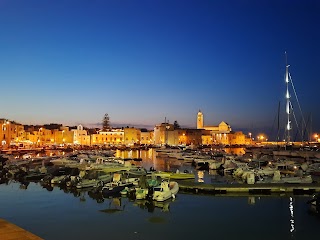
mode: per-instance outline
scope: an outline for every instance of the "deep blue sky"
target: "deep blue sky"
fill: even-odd
[[[233,129],[248,131],[257,128],[271,128],[278,111],[278,102],[284,105],[285,85],[284,79],[285,67],[284,51],[288,51],[288,63],[302,109],[307,119],[312,113],[313,131],[320,131],[320,115],[318,106],[320,54],[320,0],[293,1],[248,1],[151,0],[111,0],[64,1],[34,0],[0,0],[0,59],[1,101],[0,116],[25,124],[38,124],[54,122],[66,124],[87,124],[101,122],[104,113],[108,113],[112,124],[124,123],[154,125],[164,121],[165,116],[172,123],[175,119],[183,126],[195,127],[197,110],[201,109],[205,116],[205,125],[216,125],[222,121],[229,123]]]

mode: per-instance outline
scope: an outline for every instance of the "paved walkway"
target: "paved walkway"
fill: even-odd
[[[11,223],[10,223],[3,219],[0,219],[0,239],[3,240],[43,240],[43,239],[21,228]]]

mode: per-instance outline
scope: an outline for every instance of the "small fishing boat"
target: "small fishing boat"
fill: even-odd
[[[153,188],[154,191],[153,196],[153,200],[157,201],[161,201],[161,202],[171,198],[175,198],[175,197],[179,190],[179,186],[177,182],[173,181],[165,180],[163,180],[160,186],[156,187]]]
[[[137,200],[145,199],[150,198],[152,198],[153,194],[154,190],[153,192],[154,187],[156,187],[160,185],[160,182],[158,180],[154,179],[147,179],[146,182],[145,186],[141,186],[141,187],[135,189],[135,195]]]
[[[113,177],[113,181],[109,182],[111,183],[104,184],[104,185],[101,190],[104,197],[112,196],[113,195],[118,194],[127,187],[128,188],[138,185],[139,179],[137,178],[131,178],[125,179],[121,181],[121,174],[115,173]]]

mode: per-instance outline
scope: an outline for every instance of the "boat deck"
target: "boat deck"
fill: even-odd
[[[43,240],[43,239],[21,228],[3,219],[0,219],[0,239],[3,240]]]
[[[316,192],[320,192],[320,183],[300,183],[296,184],[280,183],[267,183],[245,184],[237,184],[239,183],[231,184],[210,184],[200,183],[188,181],[178,181],[179,185],[179,189],[182,191],[196,193],[218,194],[239,193],[256,194],[289,193],[297,195],[303,195],[307,194],[310,195]]]

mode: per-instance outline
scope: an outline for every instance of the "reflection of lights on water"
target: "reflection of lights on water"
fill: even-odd
[[[255,197],[254,196],[250,196],[249,198],[248,196],[248,204],[250,205],[254,205],[255,203]]]
[[[290,228],[291,226],[290,230],[291,234],[295,229],[294,218],[294,212],[293,199],[294,198],[290,197],[289,207],[291,219],[290,217]]]
[[[198,174],[198,182],[204,182],[204,178],[203,180],[204,176],[204,171],[198,171],[197,176]]]

